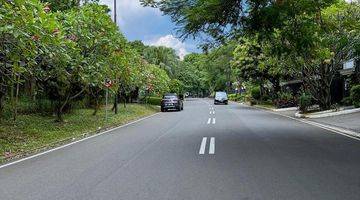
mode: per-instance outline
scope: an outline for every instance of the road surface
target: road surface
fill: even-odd
[[[360,141],[359,141],[281,116],[233,103],[227,106],[221,105],[214,106],[210,100],[192,99],[185,102],[185,111],[161,113],[145,120],[59,150],[0,169],[0,200],[142,200],[280,200],[307,200],[316,199],[331,200],[360,199]]]

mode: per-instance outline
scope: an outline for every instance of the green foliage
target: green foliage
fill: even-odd
[[[341,102],[343,104],[341,105],[349,106],[353,105],[352,100],[352,99],[350,96],[348,97],[343,98]]]
[[[306,113],[307,112],[309,107],[311,106],[312,102],[312,96],[306,93],[302,93],[299,98],[299,109],[302,113]]]
[[[226,47],[228,43],[235,40],[237,42],[232,61],[232,73],[236,75],[236,82],[250,81],[260,85],[263,89],[268,82],[272,83],[274,95],[281,90],[280,82],[296,79],[304,80],[304,84],[322,109],[327,109],[331,107],[331,100],[330,87],[340,65],[345,61],[358,56],[360,51],[360,6],[359,2],[348,3],[343,0],[323,0],[319,1],[307,0],[273,1],[267,0],[263,1],[253,0],[231,0],[227,1],[217,0],[206,1],[202,0],[185,1],[181,0],[168,1],[164,0],[141,0],[144,6],[158,7],[165,15],[169,15],[178,26],[183,37],[203,35],[204,34],[215,40],[215,44],[220,44],[220,47],[211,49],[212,45],[204,45],[205,52],[211,54]],[[211,91],[224,88],[224,83],[235,79],[224,76],[227,72],[222,69],[227,69],[227,62],[223,62],[224,66],[220,66],[218,61],[224,61],[222,55],[213,59],[209,59],[207,64],[208,72],[208,86]],[[213,80],[213,74],[221,75]],[[206,40],[205,42],[214,44],[212,40]]]
[[[238,93],[234,94],[229,94],[228,96],[229,100],[234,101],[243,101],[244,100],[244,96],[240,94],[236,94]]]
[[[293,94],[290,92],[284,91],[286,92],[279,92],[277,95],[277,97],[274,102],[275,104],[278,108],[282,108],[293,107],[297,105],[297,101]]]
[[[147,86],[152,86],[150,93],[157,94],[168,93],[170,80],[166,72],[167,66],[174,68],[173,63],[177,64],[179,60],[172,49],[164,48],[158,48],[160,53],[155,55],[159,58],[153,66],[146,63],[136,49],[129,45],[108,14],[109,8],[90,1],[78,8],[79,1],[74,0],[60,1],[49,0],[42,4],[39,0],[23,0],[9,1],[1,0],[0,15],[1,19],[0,38],[0,66],[0,116],[4,108],[5,99],[9,99],[9,103],[15,118],[17,111],[21,112],[18,99],[24,95],[35,101],[44,98],[50,100],[57,115],[57,120],[62,122],[62,114],[71,108],[73,104],[86,98],[98,109],[104,97],[105,92],[104,79],[112,80],[113,85],[110,89],[110,94],[127,96],[140,90],[147,90]],[[25,95],[18,92],[25,90]],[[173,72],[169,69],[168,74]]]
[[[184,93],[184,89],[182,88],[184,88],[183,84],[180,80],[176,79],[172,79],[170,82],[169,86],[171,94],[172,93],[174,93],[179,94],[179,95]]]
[[[62,11],[67,10],[78,7],[80,4],[80,0],[42,0],[43,2],[48,3],[49,7],[52,11]]]
[[[360,107],[360,85],[356,85],[352,87],[351,90],[350,95],[353,105],[358,108]]]
[[[218,42],[222,43],[227,39],[235,37],[245,32],[268,31],[283,25],[284,21],[294,16],[304,13],[315,13],[320,9],[325,8],[338,1],[336,0],[323,0],[319,1],[299,0],[282,1],[262,0],[209,0],[174,0],[170,1],[164,0],[140,0],[144,6],[150,6],[159,8],[165,15],[169,15],[173,21],[179,26],[183,37],[196,36],[205,34],[213,38]]]
[[[124,124],[136,119],[155,113],[158,109],[151,106],[131,104],[125,108],[121,109],[117,115],[113,113],[108,113],[108,124],[105,124],[105,109],[100,110],[97,116],[92,116],[92,109],[78,109],[64,115],[65,123],[58,124],[54,123],[52,116],[35,114],[21,115],[15,123],[11,120],[4,120],[0,122],[0,164],[4,159],[4,152],[10,152],[14,155],[26,153],[32,153],[41,148],[48,147],[52,147],[62,143],[65,141],[71,141],[75,138],[80,139],[84,137],[84,133],[88,133],[92,134],[97,132],[99,127],[103,128],[112,127]]]
[[[155,65],[147,65],[149,72],[147,76],[146,91],[151,95],[161,96],[165,93],[169,91],[169,87],[170,79],[167,74],[164,70]]]
[[[153,105],[160,106],[161,104],[161,102],[162,98],[160,97],[148,97],[147,99],[147,103],[151,105]]]
[[[260,100],[261,98],[261,91],[259,86],[258,86],[251,88],[251,97],[256,100]]]

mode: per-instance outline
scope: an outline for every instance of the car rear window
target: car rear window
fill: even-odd
[[[164,99],[177,99],[177,97],[175,96],[164,96]]]
[[[216,97],[222,98],[223,97],[227,97],[227,94],[224,92],[217,92],[216,95]]]

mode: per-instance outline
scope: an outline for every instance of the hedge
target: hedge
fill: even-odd
[[[160,106],[161,104],[161,102],[162,98],[158,97],[151,97],[147,98],[147,103],[151,105],[156,105]]]
[[[350,92],[350,96],[353,104],[356,108],[359,108],[360,106],[360,85],[356,85],[352,87]]]

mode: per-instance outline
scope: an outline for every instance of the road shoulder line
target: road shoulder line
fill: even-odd
[[[120,126],[95,134],[88,137],[83,138],[79,140],[66,144],[52,149],[39,153],[20,159],[3,165],[0,165],[0,169],[14,165],[21,162],[47,154],[73,145],[90,139],[95,138],[97,137],[116,130],[119,129],[123,128],[142,121],[150,118],[160,114],[159,112],[154,114],[153,114],[136,120]]]
[[[360,141],[360,133],[355,132],[350,130],[340,128],[327,125],[316,122],[300,119],[285,115],[269,110],[252,106],[244,105],[246,104],[241,104],[237,102],[233,102],[235,103],[244,106],[253,108],[269,113],[274,114],[291,119],[296,121],[310,125],[330,131],[346,137],[354,139]]]

